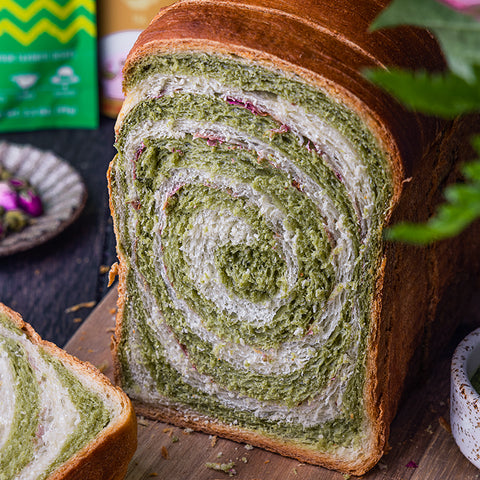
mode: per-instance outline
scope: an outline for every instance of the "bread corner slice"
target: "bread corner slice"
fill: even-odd
[[[114,480],[124,478],[129,463],[136,449],[137,439],[136,417],[130,401],[122,390],[112,385],[108,379],[93,366],[70,355],[52,343],[43,340],[21,316],[4,305],[0,303],[0,395],[2,406],[0,410],[0,469],[2,479],[9,480],[33,479],[40,480],[87,480],[91,479]]]

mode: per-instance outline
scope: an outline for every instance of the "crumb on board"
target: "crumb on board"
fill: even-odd
[[[145,427],[149,425],[148,421],[143,417],[138,417],[137,419],[137,423],[142,426],[146,426]]]
[[[452,433],[451,427],[448,421],[442,416],[440,416],[438,420],[441,427],[450,434]]]
[[[156,472],[152,472],[147,476],[151,477],[154,477],[158,476],[158,473]]]
[[[80,317],[76,317],[73,319],[73,323],[80,323],[84,320]]]
[[[169,457],[169,453],[166,447],[164,446],[162,446],[161,449],[161,454],[164,459],[168,459]]]
[[[386,470],[388,468],[387,465],[387,464],[380,462],[377,464],[379,469],[382,470]]]
[[[106,265],[100,265],[99,269],[99,273],[102,275],[110,271],[110,266]]]
[[[244,447],[246,450],[253,450],[254,447],[253,446],[249,444],[245,444]]]
[[[109,309],[109,313],[112,315],[116,314],[117,309],[115,308],[117,307],[114,307]]]
[[[97,366],[98,370],[103,373],[109,366],[109,363],[106,361],[103,362]]]
[[[162,432],[163,433],[167,434],[170,438],[173,434],[173,428],[169,427],[167,427],[163,429]]]
[[[191,428],[185,428],[182,433],[186,435],[188,435],[192,433],[193,433],[194,430]]]
[[[88,301],[90,302],[83,302],[72,306],[67,308],[65,311],[65,313],[70,313],[75,312],[83,308],[91,308],[95,306],[97,302],[93,301]]]
[[[270,460],[265,460],[264,463],[266,464],[270,463]]]
[[[220,471],[232,476],[236,475],[235,464],[232,460],[228,463],[207,462],[205,465],[208,468],[216,471]]]
[[[210,443],[211,447],[215,447],[215,446],[217,442],[217,436],[215,435],[210,435]]]

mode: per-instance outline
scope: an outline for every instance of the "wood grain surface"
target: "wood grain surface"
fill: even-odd
[[[207,467],[207,463],[218,464],[234,462],[235,474],[231,477],[240,480],[341,480],[346,478],[341,474],[318,467],[309,465],[255,448],[249,449],[245,445],[195,432],[191,432],[163,423],[139,418],[138,430],[139,440],[138,448],[129,468],[126,480],[166,479],[171,480],[218,480],[230,478],[228,474]],[[480,472],[462,456],[449,431],[448,416],[450,352],[445,352],[425,381],[407,393],[392,427],[389,451],[375,468],[361,478],[368,480],[471,480],[480,479]],[[67,350],[81,359],[90,361],[112,379],[112,362],[110,352],[110,343],[113,332],[116,303],[116,288],[112,287],[111,291],[84,322],[66,346]]]

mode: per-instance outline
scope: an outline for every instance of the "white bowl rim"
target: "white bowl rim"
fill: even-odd
[[[480,327],[467,335],[457,346],[453,355],[451,367],[452,382],[456,387],[464,399],[469,403],[480,403],[480,394],[472,387],[471,378],[480,366]]]

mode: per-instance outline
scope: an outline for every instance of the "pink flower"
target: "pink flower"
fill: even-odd
[[[24,212],[33,217],[37,217],[43,214],[43,208],[42,203],[40,197],[30,190],[19,192],[18,199],[18,205]]]
[[[469,15],[473,16],[479,20],[480,20],[480,0],[436,0],[442,3],[459,12]]]
[[[18,209],[19,207],[17,198],[17,194],[10,184],[4,181],[0,182],[0,207],[3,207],[6,211]]]

